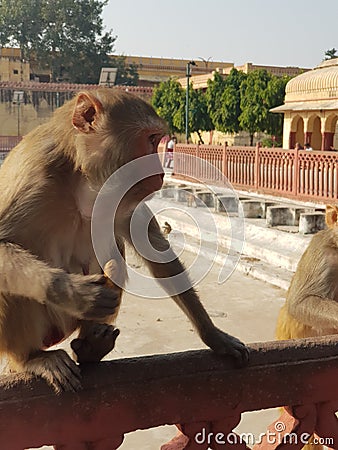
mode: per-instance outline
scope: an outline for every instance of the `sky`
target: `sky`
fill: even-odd
[[[115,54],[191,59],[198,61],[206,60],[228,62],[240,65],[249,62],[262,65],[314,67],[321,62],[327,49],[338,48],[338,0],[117,0],[110,0],[103,12],[104,23],[106,30],[111,29],[117,37],[115,44]]]

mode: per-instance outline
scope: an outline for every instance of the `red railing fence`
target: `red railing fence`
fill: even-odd
[[[11,149],[15,147],[22,139],[22,136],[0,136],[0,163],[3,161]]]
[[[174,153],[174,175],[181,178],[185,178],[217,185],[225,184],[225,177],[236,189],[242,189],[264,194],[282,196],[307,201],[317,201],[323,203],[329,203],[338,199],[338,152],[328,151],[314,151],[251,147],[195,145],[177,144]]]

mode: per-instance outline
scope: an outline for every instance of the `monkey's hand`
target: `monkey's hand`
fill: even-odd
[[[244,366],[248,363],[249,357],[249,351],[247,347],[238,339],[226,333],[215,327],[206,333],[202,338],[205,344],[218,354],[225,355],[230,355],[235,358],[237,363],[240,367]]]
[[[96,323],[91,326],[89,331],[87,331],[86,336],[75,339],[71,342],[71,347],[77,357],[77,362],[82,363],[98,362],[114,348],[116,340],[120,332],[119,330],[110,325]]]
[[[94,320],[101,320],[110,316],[114,315],[119,306],[121,297],[119,289],[114,289],[106,285],[107,278],[103,275],[88,275],[68,274],[55,268],[53,278],[48,289],[46,302],[65,311],[70,315],[79,319]]]

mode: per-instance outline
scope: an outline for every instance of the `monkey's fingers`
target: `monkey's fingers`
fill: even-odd
[[[116,340],[120,332],[119,330],[108,324],[99,324],[94,324],[87,333],[85,337],[83,338],[74,339],[71,343],[71,347],[76,355],[78,363],[98,362],[114,348]]]
[[[249,358],[249,349],[238,339],[216,328],[212,332],[204,341],[208,346],[218,354],[225,355],[229,355],[234,357],[236,361],[236,366],[242,367],[248,364]]]
[[[82,389],[80,368],[76,364],[69,356],[68,358],[63,360],[59,360],[55,371],[52,372],[52,384],[57,393],[64,391],[72,392],[76,392]]]
[[[105,286],[101,286],[99,290],[94,297],[94,298],[90,307],[82,316],[86,319],[95,320],[99,320],[114,315],[119,307],[120,303],[120,297],[119,292],[111,288]]]
[[[46,351],[42,351],[38,353],[26,363],[26,368],[27,372],[45,379],[54,389],[58,394],[62,391],[77,391],[81,389],[81,376],[80,369],[65,351],[60,349],[61,350]]]

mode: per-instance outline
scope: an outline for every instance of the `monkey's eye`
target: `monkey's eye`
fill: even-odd
[[[154,134],[153,134],[149,136],[149,139],[148,137],[150,143],[152,147],[152,152],[156,152],[158,144],[158,135]]]

